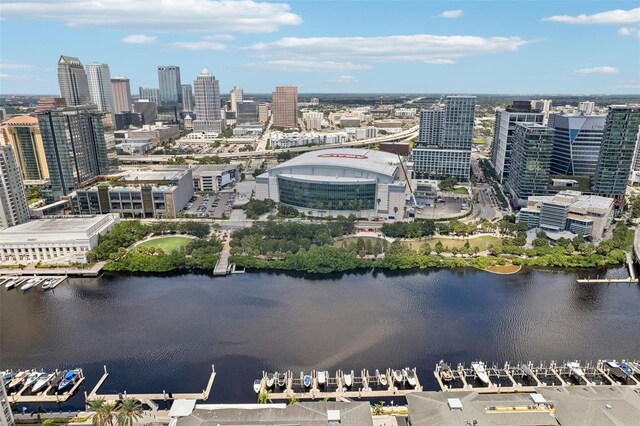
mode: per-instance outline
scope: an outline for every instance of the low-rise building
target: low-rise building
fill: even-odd
[[[407,118],[412,118],[416,116],[417,110],[418,109],[412,108],[399,108],[395,109],[394,114],[396,117]]]
[[[308,133],[301,133],[297,132],[287,133],[275,131],[270,134],[269,141],[269,146],[273,148],[288,148],[313,144],[338,144],[348,142],[349,138],[348,134],[345,132],[319,133],[310,132]]]
[[[355,132],[355,138],[358,140],[370,139],[377,138],[379,134],[379,129],[375,127],[369,126],[368,127],[364,127],[356,129]]]
[[[517,221],[526,223],[530,229],[537,228],[551,233],[568,231],[574,234],[590,236],[597,240],[602,238],[606,229],[612,224],[615,199],[593,195],[584,195],[580,192],[567,190],[552,196],[529,196],[526,208],[521,209],[517,216]]]
[[[68,216],[37,219],[0,231],[0,261],[27,262],[86,262],[86,254],[98,244],[99,235],[105,235],[119,220],[119,216],[115,214],[104,214],[93,216]]]
[[[233,136],[260,136],[264,130],[264,126],[259,123],[245,123],[239,124],[233,129]]]
[[[179,126],[175,125],[165,125],[160,122],[156,122],[155,125],[145,125],[140,129],[133,130],[129,132],[129,137],[137,139],[145,138],[149,138],[152,142],[154,146],[160,145],[176,139],[180,136]]]
[[[240,164],[219,164],[217,165],[198,165],[193,167],[192,171],[194,192],[216,192],[227,187],[235,185],[240,179]]]
[[[116,145],[116,149],[120,149],[126,153],[133,155],[135,154],[139,155],[143,155],[152,149],[152,141],[148,138],[131,138],[120,144]]]

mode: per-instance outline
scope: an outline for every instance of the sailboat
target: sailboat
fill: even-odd
[[[487,385],[487,386],[491,384],[490,380],[485,368],[485,364],[482,362],[475,362],[477,363],[472,363],[471,366],[475,373],[477,378],[485,385]]]
[[[441,360],[438,365],[439,366],[440,374],[441,379],[446,382],[451,382],[449,381],[453,380],[453,376],[452,371],[450,366],[442,360]]]

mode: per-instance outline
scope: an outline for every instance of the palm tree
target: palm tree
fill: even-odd
[[[139,419],[143,417],[141,404],[138,400],[131,398],[124,398],[120,403],[116,417],[119,426],[133,426],[134,422]]]
[[[266,391],[262,391],[258,394],[257,401],[260,404],[269,404],[273,402],[270,398],[271,391],[267,390]]]
[[[294,395],[292,395],[289,397],[288,404],[291,405],[295,404],[299,402],[298,398]]]
[[[41,414],[45,414],[46,412],[47,411],[43,409],[41,405],[39,405],[31,414],[31,416],[37,416],[37,422],[40,423],[41,423]]]
[[[397,206],[396,205],[393,209],[394,213],[394,216],[398,216],[397,215],[398,210],[399,210]]]
[[[96,413],[93,415],[92,424],[95,426],[113,426],[113,419],[116,413],[115,407],[114,403],[106,402],[104,398],[98,398],[89,402],[89,411],[93,411]]]

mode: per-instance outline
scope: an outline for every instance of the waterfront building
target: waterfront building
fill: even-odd
[[[530,101],[514,101],[512,106],[508,107],[505,111],[497,111],[494,129],[494,136],[491,148],[491,162],[495,170],[500,182],[504,182],[508,177],[511,165],[511,158],[513,146],[513,134],[518,123],[533,123],[542,124],[544,120],[544,114],[532,109]]]
[[[35,113],[40,113],[49,110],[59,108],[63,108],[67,106],[65,99],[61,97],[40,97],[37,104]]]
[[[245,101],[236,104],[236,124],[253,123],[258,123],[259,115],[258,109],[258,105],[253,101]]]
[[[593,195],[585,195],[577,191],[565,190],[551,196],[532,196],[528,198],[526,206],[520,210],[517,216],[517,222],[527,223],[529,229],[536,228],[549,232],[560,233],[567,231],[577,234],[592,237],[596,240],[600,240],[613,221],[614,211],[614,199]]]
[[[631,169],[633,158],[637,143],[640,124],[640,105],[615,105],[609,107],[605,125],[602,144],[593,182],[593,192],[599,195],[613,197],[618,200],[618,207],[622,204]]]
[[[554,139],[551,163],[550,174],[573,176],[580,176],[593,177],[596,171],[606,119],[606,115],[576,115],[560,113],[549,115],[548,126],[554,129]]]
[[[48,198],[58,200],[62,195],[66,195],[87,181],[108,172],[109,166],[107,155],[107,147],[102,119],[104,114],[100,112],[93,106],[83,106],[58,109],[45,112],[38,114],[38,121],[42,137],[51,186],[51,191]]]
[[[8,397],[5,386],[3,381],[0,381],[0,426],[14,426],[15,422],[9,397]]]
[[[323,113],[315,111],[309,111],[303,113],[303,119],[308,130],[316,130],[320,131],[322,129]]]
[[[220,191],[220,190],[234,185],[240,181],[240,164],[219,164],[217,165],[197,165],[192,168],[193,184],[194,191],[208,193]]]
[[[25,222],[29,219],[29,212],[21,173],[13,150],[10,146],[4,145],[0,145],[0,228],[6,228],[18,225]]]
[[[578,111],[584,114],[588,115],[593,113],[595,109],[595,102],[589,101],[578,102]]]
[[[66,105],[71,106],[84,105],[89,104],[91,100],[86,72],[82,64],[78,58],[69,56],[61,55],[58,62],[58,79],[61,96],[65,99]]]
[[[92,103],[96,105],[99,111],[113,113],[114,111],[114,103],[112,86],[109,67],[108,64],[94,63],[85,65],[85,69],[89,86],[89,91]]]
[[[155,88],[140,87],[139,88],[139,100],[146,100],[155,103],[156,107],[160,105],[160,100],[159,89]]]
[[[417,176],[423,178],[440,178],[451,177],[465,181],[469,179],[471,150],[473,142],[476,96],[447,96],[444,110],[434,110],[422,111],[420,115],[421,129],[419,135],[419,139],[412,152],[414,167]]]
[[[244,100],[243,89],[237,86],[235,86],[230,92],[230,110],[237,113],[238,109],[238,104],[240,104],[244,102]]]
[[[21,175],[23,180],[43,180],[49,177],[48,169],[42,140],[38,124],[38,119],[32,116],[24,115],[14,117],[2,123],[1,130],[5,143],[12,147],[15,156],[17,160]]]
[[[182,99],[183,111],[193,111],[194,105],[194,98],[192,86],[189,84],[182,84]]]
[[[155,123],[158,115],[157,112],[157,106],[156,102],[144,99],[142,99],[133,103],[134,112],[140,113],[142,116],[142,120],[144,124],[150,124]]]
[[[176,106],[182,102],[182,90],[180,74],[180,68],[177,66],[158,66],[159,94],[159,106]]]
[[[107,233],[115,224],[119,223],[119,216],[115,214],[76,217],[72,216],[37,219],[0,231],[0,262],[8,261],[26,263],[38,262],[49,263],[82,263],[87,261],[86,256],[88,252],[98,244],[99,236]]]
[[[272,94],[272,102],[273,126],[288,128],[298,128],[297,106],[298,100],[297,87],[293,86],[277,86],[275,90]]]
[[[303,212],[316,216],[330,216],[356,214],[360,217],[373,218],[383,216],[392,219],[401,217],[404,211],[408,177],[397,155],[365,149],[327,149],[305,153],[271,168],[265,173],[256,178],[256,198],[261,200],[270,199],[292,206]]]
[[[204,68],[194,82],[195,104],[195,110],[196,118],[193,122],[194,131],[199,132],[223,132],[225,125],[221,115],[219,83],[207,68]]]
[[[279,131],[272,131],[269,137],[269,146],[272,148],[289,148],[314,144],[338,144],[348,142],[349,138],[348,134],[345,132],[317,133],[313,132],[305,132],[301,133],[297,132],[287,133]]]
[[[76,214],[91,214],[118,213],[124,217],[145,218],[174,218],[185,206],[193,195],[193,181],[191,168],[159,168],[151,170],[132,171],[120,176],[116,179],[89,187],[77,190],[69,196],[72,209]]]
[[[118,114],[132,111],[132,99],[131,95],[130,82],[127,77],[114,77],[111,81],[113,96],[113,113]]]
[[[518,123],[514,131],[513,150],[510,173],[506,181],[506,185],[512,197],[514,205],[524,205],[528,196],[547,195],[548,191],[550,162],[553,143],[553,130],[540,124],[532,123]]]
[[[263,124],[267,122],[269,118],[269,105],[266,103],[261,103],[258,105],[259,121],[259,122]]]

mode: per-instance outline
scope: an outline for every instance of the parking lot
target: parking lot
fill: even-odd
[[[230,216],[233,204],[235,201],[235,194],[227,192],[223,193],[200,194],[195,195],[185,208],[183,212],[186,214],[207,217],[218,218],[222,218],[223,215]]]

